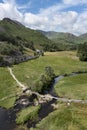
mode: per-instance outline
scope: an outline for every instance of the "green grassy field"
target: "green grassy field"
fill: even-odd
[[[51,66],[54,70],[57,76],[58,75],[64,74],[66,73],[70,73],[74,71],[74,72],[81,71],[86,71],[87,69],[87,62],[80,62],[76,56],[76,53],[74,52],[53,52],[55,53],[46,52],[44,57],[41,57],[35,60],[27,61],[29,62],[22,63],[18,65],[16,65],[12,68],[14,73],[19,80],[23,83],[29,87],[33,87],[35,80],[37,80],[43,72],[45,67],[47,66]]]
[[[14,95],[16,95],[17,91],[18,93],[20,89],[18,88],[16,83],[10,75],[7,69],[8,68],[2,68],[1,66],[0,71],[0,100],[5,97],[7,97],[13,94]],[[9,98],[3,101],[0,101],[0,106],[2,106],[8,108],[12,106],[13,106],[13,105],[15,101],[16,97],[11,97],[13,98]]]
[[[55,90],[57,94],[61,97],[71,98],[78,99],[87,99],[87,74],[81,74],[77,75],[73,77],[65,77],[59,81],[57,85],[55,86]]]
[[[83,62],[79,61],[78,57],[76,57],[76,52],[56,52],[52,53],[48,52],[42,57],[37,58],[39,59],[32,60],[16,65],[15,64],[12,68],[13,72],[20,82],[21,82],[29,87],[31,87],[33,88],[34,83],[40,76],[43,72],[45,67],[47,66],[51,66],[54,70],[56,75],[70,74],[71,72],[86,71],[87,71],[87,62]],[[87,130],[87,105],[83,104],[79,104],[71,103],[70,107],[69,105],[68,107],[66,103],[63,103],[57,102],[57,109],[53,112],[50,114],[40,122],[39,123],[35,129],[31,128],[31,130]],[[60,80],[58,84],[56,84],[55,89],[57,94],[62,97],[72,98],[79,99],[87,99],[87,74],[80,74],[73,77],[64,77],[64,78]],[[8,71],[7,68],[0,68],[0,99],[4,97],[11,95],[9,94],[14,94],[16,93],[20,90],[15,81],[13,80]],[[31,111],[29,107],[29,111],[28,109],[24,109],[23,111],[19,112],[18,117],[16,121],[21,122],[25,122],[25,118],[26,119],[28,114],[31,113],[32,113],[33,108]],[[3,106],[8,108],[12,106],[13,106],[14,102],[16,97],[12,97],[12,98],[4,100],[3,102],[0,102],[0,106]],[[17,130],[22,129],[27,130],[27,128],[23,125],[21,126],[19,126]]]
[[[29,87],[33,88],[35,82],[40,76],[43,72],[45,67],[47,66],[51,66],[54,70],[56,75],[59,75],[67,73],[68,74],[72,72],[83,71],[87,71],[87,62],[83,62],[79,61],[78,57],[76,57],[76,52],[66,51],[64,52],[49,52],[45,53],[45,56],[41,57],[38,58],[38,59],[27,61],[29,62],[24,62],[13,66],[12,69],[14,73],[20,82],[21,82]],[[8,71],[7,68],[0,68],[0,99],[4,97],[8,96],[17,92],[18,90],[19,92],[19,87],[17,87],[17,85],[15,81],[13,80]],[[83,96],[86,95],[86,91],[82,91],[86,89],[86,78],[84,75],[85,79],[85,83],[84,80],[82,78],[79,80],[78,76],[76,76],[78,81],[78,84],[82,80],[83,80],[82,85],[81,89],[83,94],[82,93],[81,97],[79,95],[79,89],[78,92],[78,96],[75,94],[71,94],[70,91],[66,93],[70,93],[69,95],[74,98],[74,96],[76,97],[84,98],[84,97],[87,98],[87,96]],[[10,107],[14,102],[14,97],[13,99],[9,98],[11,99],[7,100]],[[59,94],[58,90],[63,91],[61,90],[65,88],[64,87],[56,87],[57,89],[56,90],[58,94]],[[7,108],[6,102],[5,100],[4,102],[0,102],[0,106],[6,106]],[[75,80],[71,81],[75,83],[73,83],[74,85],[77,81]],[[66,81],[69,85],[70,87],[70,84]],[[77,89],[79,88],[81,87],[77,87]],[[59,86],[59,84],[57,85]],[[69,87],[67,86],[67,88]],[[73,91],[74,93],[74,90]],[[67,97],[67,94],[66,95]]]
[[[24,81],[25,79],[28,86],[33,86],[34,81],[43,73],[44,67],[51,65],[54,70],[57,76],[58,75],[64,74],[66,73],[68,74],[72,72],[83,71],[87,71],[87,63],[85,62],[80,62],[76,56],[76,53],[74,52],[59,52],[57,53],[46,53],[44,57],[40,57],[39,59],[30,61],[30,62],[23,63],[17,66],[13,66],[15,67],[13,69],[15,74],[20,76],[20,73],[18,73],[18,70],[22,68],[22,78],[20,78],[21,81],[25,83]],[[50,114],[39,123],[35,129],[31,128],[31,130],[71,130],[86,130],[87,128],[87,121],[86,123],[87,117],[86,118],[87,112],[87,105],[82,104],[71,104],[68,108],[67,104],[63,103],[61,105],[58,101],[58,109],[53,112]],[[74,77],[66,77],[60,81],[59,82],[55,87],[56,93],[61,96],[63,97],[79,99],[87,99],[87,78],[87,74],[81,74]],[[24,63],[26,67],[24,69]],[[32,80],[29,82],[30,78]],[[24,74],[26,71],[26,75]],[[27,77],[28,77],[27,80],[26,77]],[[33,76],[34,74],[34,78]]]
[[[72,104],[69,106],[68,106],[65,104],[58,103],[58,109],[53,112],[50,114],[39,123],[35,129],[31,128],[30,130],[87,130],[87,105],[81,104]]]

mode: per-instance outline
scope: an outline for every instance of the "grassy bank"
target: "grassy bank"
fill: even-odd
[[[53,112],[50,114],[39,123],[35,129],[33,128],[29,129],[32,130],[86,130],[87,128],[87,105],[81,104],[83,105],[79,104],[72,104],[69,106],[68,106],[65,104],[59,104],[58,102],[58,109]]]
[[[27,108],[26,108],[22,110],[17,114],[16,123],[19,124],[23,124],[27,122],[28,120],[32,121],[33,120],[38,119],[38,112],[40,108],[40,106],[32,106]]]
[[[11,95],[16,95],[17,93],[17,91],[18,93],[20,89],[19,88],[16,83],[11,76],[8,71],[7,68],[2,68],[1,66],[0,71],[0,106],[2,106],[8,108],[12,106],[13,106],[14,103],[16,98],[15,96],[13,97],[11,97],[5,100],[1,101],[2,98],[9,97]]]
[[[55,86],[55,90],[57,94],[61,97],[71,98],[78,99],[87,99],[87,74],[78,74],[80,75],[76,75],[72,77],[65,77],[59,81],[57,85]]]

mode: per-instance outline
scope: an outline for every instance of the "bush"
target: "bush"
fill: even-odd
[[[78,48],[77,55],[81,61],[87,61],[87,42],[83,43],[85,44],[80,44]]]
[[[40,93],[42,92],[43,84],[43,82],[39,80],[36,80],[35,82],[35,86],[33,87],[34,91],[36,91]]]

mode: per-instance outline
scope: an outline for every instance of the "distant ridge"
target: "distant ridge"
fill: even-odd
[[[79,36],[77,36],[71,33],[66,32],[65,34],[65,32],[61,32],[49,31],[48,32],[46,31],[38,30],[48,38],[57,43],[61,43],[70,44],[80,44],[84,42],[85,41],[87,41],[87,33],[83,34]]]
[[[87,40],[87,33],[80,35],[79,38],[84,39],[86,42]]]

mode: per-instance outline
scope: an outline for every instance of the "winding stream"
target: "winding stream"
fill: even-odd
[[[55,77],[54,81],[49,90],[44,92],[46,93],[44,94],[49,94],[53,96],[54,97],[58,97],[58,95],[56,95],[54,88],[57,83],[62,79],[65,77],[69,77],[72,76],[70,77],[75,76],[81,73],[77,72],[72,72],[74,73],[62,75]]]
[[[25,96],[27,95],[19,97],[20,98],[16,100],[16,106],[15,104],[14,108],[10,109],[0,108],[0,130],[15,130],[13,129],[17,126],[15,122],[16,117],[16,113],[21,110],[25,107],[29,106],[34,105],[34,102],[33,102],[36,97],[37,99],[37,95],[35,95],[35,92],[31,97]],[[27,127],[29,128],[31,127],[35,127],[35,126],[38,122],[44,118],[50,113],[55,110],[53,109],[52,104],[56,102],[56,99],[67,102],[67,101],[71,101],[80,102],[83,100],[78,100],[70,99],[72,100],[61,98],[59,98],[56,94],[54,90],[54,87],[56,84],[57,83],[66,76],[68,77],[71,76],[76,76],[77,74],[81,74],[82,72],[73,72],[75,73],[73,73],[66,75],[67,74],[59,76],[54,79],[54,82],[48,91],[45,92],[50,95],[52,99],[52,100],[46,103],[42,103],[41,106],[41,108],[39,112],[39,120],[31,122],[28,121],[27,123]],[[20,87],[21,85],[23,90],[24,89],[24,85],[23,87],[21,83]],[[27,103],[25,104],[23,104],[23,101]],[[84,73],[87,73],[87,72],[83,72]]]

